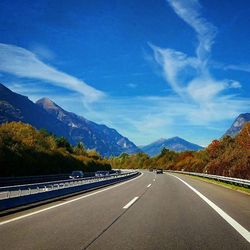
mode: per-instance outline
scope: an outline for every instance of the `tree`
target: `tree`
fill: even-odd
[[[86,156],[87,154],[87,152],[83,143],[84,142],[79,142],[73,149],[74,154],[79,155],[81,155]]]
[[[47,137],[52,135],[53,134],[49,132],[45,129],[43,128],[38,131],[45,137]]]
[[[94,158],[86,153],[82,144],[80,144],[75,147],[81,155],[72,154],[72,147],[64,137],[58,138],[43,131],[38,131],[30,125],[19,122],[13,122],[0,125],[0,176],[22,176],[35,175],[50,174],[69,173],[73,170],[78,169],[85,171],[92,171],[110,169],[111,167],[109,163],[101,158],[97,153],[94,154],[98,157]]]
[[[219,154],[220,148],[220,141],[216,140],[213,140],[211,144],[209,144],[209,145],[206,150],[207,150],[208,153],[210,157],[210,158],[214,159],[212,158],[217,158]]]
[[[249,149],[250,149],[250,122],[246,123],[241,131],[237,136],[236,139],[239,144],[243,147]]]
[[[57,138],[56,137],[56,141],[57,147],[61,148],[65,148],[68,152],[72,153],[73,152],[72,148],[70,144],[65,137],[62,136]]]

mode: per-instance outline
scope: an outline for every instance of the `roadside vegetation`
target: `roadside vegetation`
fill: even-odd
[[[245,127],[241,131],[234,139],[227,135],[219,140],[215,140],[203,150],[197,152],[193,151],[187,151],[179,153],[163,148],[160,154],[154,157],[150,157],[146,154],[141,152],[136,154],[130,155],[124,153],[117,157],[103,158],[95,151],[90,151],[85,149],[83,144],[72,146],[64,137],[57,137],[49,133],[45,130],[37,130],[30,125],[19,122],[13,122],[0,125],[0,176],[21,176],[50,174],[69,173],[73,170],[81,170],[85,172],[93,172],[99,170],[110,170],[111,168],[132,169],[141,169],[160,168],[168,170],[190,171],[241,178],[250,179],[250,123],[246,123]]]
[[[149,156],[143,153],[139,153],[134,155],[122,154],[118,157],[110,158],[110,162],[113,168],[131,168],[135,169],[140,168],[145,169],[156,168],[160,168],[168,170],[174,170],[206,173],[240,178],[250,179],[250,123],[246,123],[244,127],[238,135],[234,139],[227,135],[219,140],[215,140],[203,150],[197,152],[191,151],[187,151],[179,153],[171,151],[167,149],[162,149],[161,153],[155,157],[150,158]]]
[[[206,182],[215,184],[225,187],[229,189],[234,189],[232,190],[240,191],[246,193],[250,195],[250,189],[246,187],[240,186],[237,185],[224,182],[211,179],[208,179],[203,177],[188,175],[188,177],[192,177],[190,178],[201,180]]]
[[[99,170],[110,170],[111,166],[107,160],[102,158],[96,151],[89,151],[85,149],[83,144],[79,144],[75,146],[70,145],[66,139],[62,137],[56,137],[45,130],[37,130],[30,125],[19,122],[12,122],[0,125],[0,176],[22,176],[37,175],[50,174],[69,173],[74,170],[81,170],[85,172],[93,172]]]

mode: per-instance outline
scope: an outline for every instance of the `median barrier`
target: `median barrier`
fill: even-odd
[[[110,185],[135,177],[141,173],[138,172],[130,172],[132,173],[123,174],[119,176],[115,176],[112,178],[108,179],[98,180],[94,182],[82,184],[83,185],[69,186],[60,189],[44,191],[40,193],[30,194],[22,196],[14,197],[0,200],[0,211],[27,205],[30,204],[37,203],[42,201],[46,201],[52,199],[69,195],[81,192],[95,189],[100,188],[104,186]]]

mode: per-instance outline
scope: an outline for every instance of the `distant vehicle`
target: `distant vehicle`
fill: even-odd
[[[121,170],[119,169],[112,169],[114,170],[108,171],[109,173],[109,175],[117,175],[121,174]]]
[[[163,174],[163,170],[161,169],[157,169],[156,172],[156,174]]]
[[[153,168],[150,168],[149,171],[152,172],[153,172]]]
[[[74,179],[79,178],[83,178],[84,176],[84,175],[83,171],[77,170],[79,171],[73,171],[69,177],[69,178]]]
[[[97,171],[95,174],[96,177],[100,177],[109,176],[110,175],[109,171]]]

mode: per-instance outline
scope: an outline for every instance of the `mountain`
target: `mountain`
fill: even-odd
[[[191,143],[181,138],[177,137],[172,137],[174,138],[165,139],[163,138],[156,141],[148,145],[141,147],[141,150],[151,156],[155,156],[155,155],[159,154],[164,147],[171,150],[178,152],[189,150],[192,150],[197,151],[203,149],[201,146]]]
[[[124,152],[127,153],[134,153],[140,151],[135,144],[125,137],[124,137],[115,130],[104,125],[100,125],[86,119],[73,113],[66,111],[52,101],[47,98],[39,99],[36,104],[31,101],[26,97],[11,91],[1,83],[0,86],[0,123],[15,121],[20,121],[30,124],[38,129],[44,128],[58,136],[64,136],[70,143],[75,144],[82,141],[87,149],[95,149],[103,156],[109,156],[113,155],[116,156]]]
[[[20,121],[25,123],[29,123],[38,129],[45,128],[50,131],[57,135],[61,135],[66,137],[66,126],[60,122],[51,115],[44,110],[42,108],[35,104],[26,97],[19,94],[13,92],[2,84],[0,84],[0,123],[8,122],[13,121]]]
[[[124,152],[129,154],[141,151],[136,147],[136,145],[121,135],[114,129],[110,128],[105,125],[100,125],[86,119],[71,112],[66,111],[49,99],[47,98],[42,98],[35,103],[42,108],[48,113],[64,124],[68,129],[68,138],[71,143],[75,144],[80,141],[83,141],[86,147],[90,149],[95,149],[103,155],[106,156],[115,155],[119,155]]]
[[[231,126],[226,132],[225,135],[229,135],[229,136],[233,137],[239,133],[243,127],[246,122],[250,122],[250,113],[246,113],[244,114],[240,114],[235,120]]]

